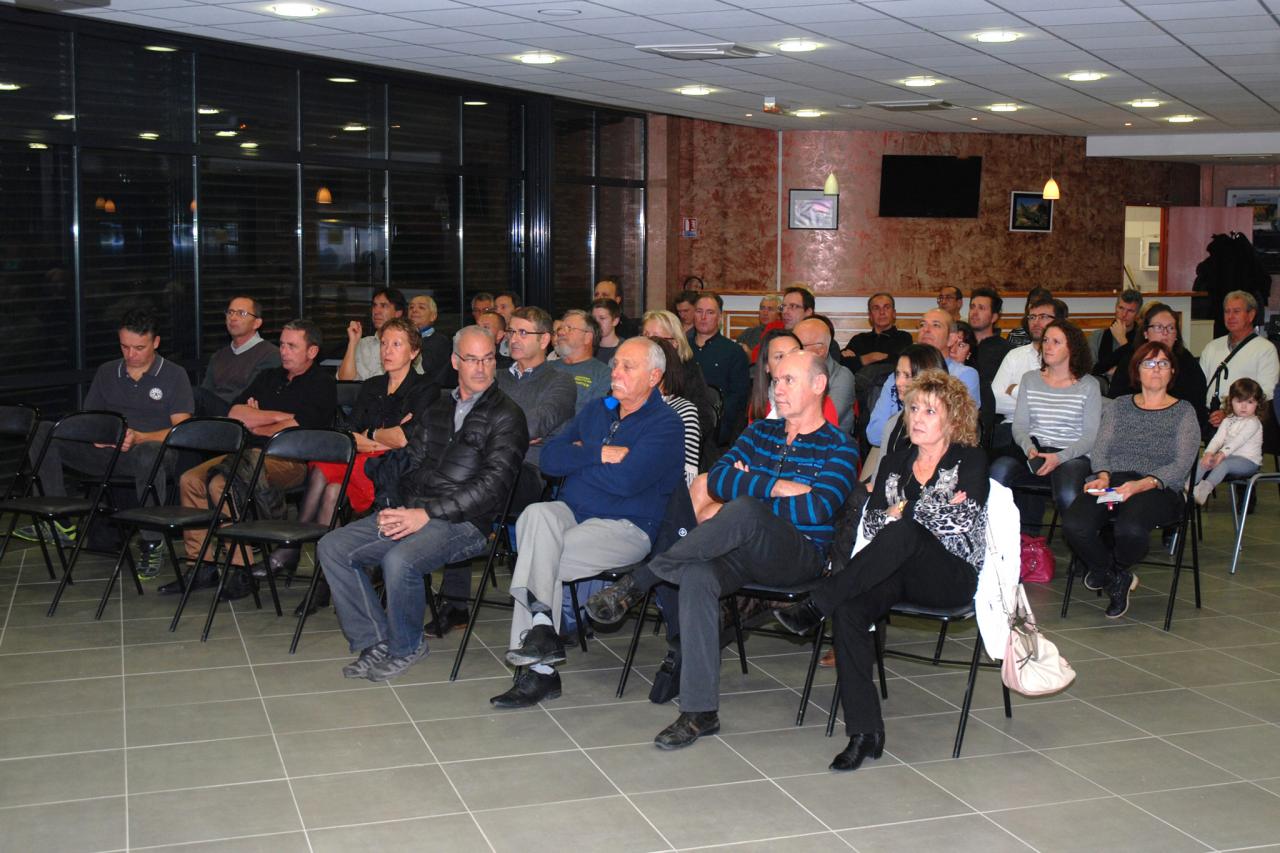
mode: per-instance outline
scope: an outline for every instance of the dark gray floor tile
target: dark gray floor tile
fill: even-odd
[[[491,849],[471,817],[467,815],[450,815],[441,817],[421,818],[330,829],[312,830],[309,834],[313,853],[351,853],[355,851],[369,851],[379,853],[417,853],[437,843],[446,848],[450,853],[488,853]]]
[[[1273,673],[1280,674],[1280,643],[1272,643],[1263,645],[1239,646],[1223,649],[1224,653],[1230,656],[1264,668]]]
[[[476,760],[451,763],[444,768],[467,806],[473,810],[499,805],[513,807],[596,797],[614,792],[614,787],[581,751],[572,751],[519,757]],[[537,784],[512,784],[513,779],[536,778]]]
[[[827,829],[769,781],[761,781],[634,795],[631,800],[671,843],[678,848],[707,844],[754,840],[819,831]]]
[[[886,725],[886,751],[900,760],[910,763],[947,759],[951,757],[959,721],[959,713],[939,714],[896,719]],[[1022,751],[1027,748],[999,730],[1000,724],[1006,722],[1001,711],[992,715],[994,728],[972,715],[966,727],[961,754],[971,757],[981,755]],[[841,724],[831,741],[835,748],[832,754],[841,750],[848,741]],[[1015,709],[1015,720],[1020,718],[1021,710]]]
[[[419,721],[474,716],[492,713],[493,707],[489,701],[491,697],[501,694],[511,687],[512,681],[510,675],[494,678],[467,677],[455,682],[397,685],[394,689],[414,720]]]
[[[1171,629],[1174,634],[1212,648],[1270,643],[1280,643],[1280,631],[1262,627],[1241,617],[1231,616],[1220,616],[1195,620],[1175,621]]]
[[[1219,651],[1207,649],[1199,649],[1181,652],[1126,657],[1127,662],[1185,687],[1195,687],[1261,681],[1275,678],[1276,674],[1266,669],[1244,662]]]
[[[421,722],[417,725],[438,760],[443,762],[517,755],[572,748],[574,744],[548,715],[539,709],[498,713],[482,716]]]
[[[61,753],[120,748],[124,746],[124,716],[120,710],[0,720],[0,759]]]
[[[149,848],[147,853],[311,853],[305,833],[300,832],[286,832],[263,835],[198,842],[189,844],[167,845]]]
[[[1280,680],[1250,684],[1225,685],[1201,688],[1199,692],[1225,703],[1235,709],[1273,723],[1280,723]]]
[[[3,641],[0,645],[0,653],[61,651],[85,648],[99,648],[119,645],[121,631],[119,623],[92,622],[75,624],[57,624],[56,617],[49,620],[50,624],[46,626],[19,628],[9,627],[4,633]]]
[[[1122,696],[1104,697],[1089,702],[1122,719],[1129,721],[1154,734],[1167,734],[1232,727],[1257,723],[1258,719],[1240,712],[1190,690],[1180,689]]]
[[[680,712],[673,702],[660,706],[644,701],[631,700],[621,704],[595,707],[558,709],[550,706],[552,715],[565,729],[578,745],[584,748],[643,743],[650,743],[656,734],[676,719]],[[788,725],[788,721],[782,720],[775,727]]]
[[[484,811],[475,814],[475,818],[496,853],[564,853],[566,837],[556,832],[530,831],[533,826],[572,827],[572,843],[575,848],[588,851],[607,850],[611,853],[636,853],[668,849],[667,845],[640,813],[622,796],[584,801]],[[590,820],[583,820],[584,815],[590,815]]]
[[[1101,788],[1035,753],[1025,753],[966,758],[919,765],[917,769],[957,797],[979,810],[1003,808],[1015,803],[1028,805],[1045,804],[1105,795]]]
[[[438,765],[426,765],[395,768],[292,779],[292,785],[307,829],[447,814],[463,810],[463,806]]]
[[[360,690],[268,698],[264,701],[275,733],[311,731],[342,727],[410,722],[404,710],[391,691],[384,687],[376,690]]]
[[[1045,853],[1091,853],[1102,850],[1147,851],[1151,853],[1177,853],[1207,850],[1206,846],[1117,797],[1073,803],[1016,809],[992,813],[989,817],[1014,834]]]
[[[1132,802],[1210,846],[1221,849],[1273,843],[1280,837],[1280,800],[1273,794],[1246,783],[1143,794],[1131,797]]]
[[[366,679],[348,679],[341,674],[341,668],[346,664],[335,661],[293,661],[285,663],[256,665],[253,669],[263,696],[270,697],[306,693],[317,693],[369,689],[375,689],[382,686]]]
[[[23,683],[122,675],[120,648],[102,648],[62,652],[24,653],[0,655],[0,684],[7,687]]]
[[[1261,779],[1275,776],[1280,770],[1275,759],[1280,755],[1280,729],[1273,725],[1259,725],[1241,728],[1174,736],[1169,737],[1170,742],[1226,770],[1247,779]]]
[[[1141,739],[1054,749],[1045,752],[1046,756],[1077,772],[1108,790],[1121,795],[1174,788],[1223,783],[1236,780],[1231,774],[1155,737]],[[1207,737],[1207,733],[1184,737],[1196,739]]]
[[[15,759],[0,762],[0,807],[49,803],[60,801],[124,795],[125,791],[124,761],[122,752],[117,749],[99,752],[85,752],[62,755]]]
[[[55,715],[94,711],[119,710],[123,705],[122,677],[109,677],[22,685],[0,688],[0,718],[24,718],[43,715]]]
[[[973,814],[968,814],[913,822],[848,830],[839,834],[861,853],[898,853],[905,850],[944,850],[950,853],[1029,853],[1032,849],[985,816]]]
[[[825,738],[823,728],[809,727],[799,728],[791,727],[774,730],[722,736],[724,743],[765,774],[774,778],[825,771],[833,756],[842,750],[847,742],[841,726],[833,738]],[[883,765],[896,763],[897,759],[892,756],[892,739],[886,752],[878,764]],[[696,749],[682,751],[679,755],[689,757],[681,760],[697,761],[696,754],[701,748],[700,743]],[[642,747],[652,749],[661,757],[665,756],[646,742]]]
[[[679,785],[689,787],[761,779],[763,775],[718,738],[708,738],[698,742],[697,748],[667,752],[648,744],[591,749],[587,752],[614,784],[627,794],[663,790],[672,786],[672,780],[679,780]],[[762,768],[767,772],[774,772],[772,768]],[[749,738],[755,735],[743,735],[739,738]]]
[[[221,702],[130,709],[126,718],[128,742],[131,747],[185,742],[201,740],[269,734],[270,728],[261,700],[256,698]]]
[[[161,673],[182,670],[242,666],[248,663],[242,642],[237,638],[212,639],[204,644],[195,639],[183,642],[124,646],[124,670],[129,674]]]
[[[1076,660],[1068,658],[1077,672],[1077,678],[1064,695],[1080,699],[1088,699],[1105,696],[1167,689],[1184,685],[1138,667],[1137,662],[1143,658]]]
[[[99,601],[90,599],[62,600],[53,618],[46,615],[50,601],[27,604],[15,604],[9,611],[7,625],[9,629],[19,628],[60,626],[68,627],[78,624],[91,624],[98,621],[95,617]],[[118,601],[109,601],[101,621],[103,625],[110,624],[118,630],[118,623],[120,619],[120,606]]]
[[[1039,749],[1141,737],[1143,732],[1094,707],[1078,701],[1067,700],[1018,706],[1012,718],[1004,718],[1002,710],[991,709],[977,712],[977,716],[993,727],[1030,747]]]
[[[138,847],[184,843],[235,836],[301,830],[293,800],[286,782],[276,781],[207,788],[196,791],[179,791],[134,795],[129,797],[129,835],[131,846]]]
[[[289,775],[296,776],[385,768],[407,764],[426,764],[435,761],[418,731],[412,724],[403,723],[313,732],[278,734],[278,741]]]
[[[276,751],[274,740],[269,736],[250,737],[153,747],[135,747],[128,750],[129,790],[131,794],[152,792],[179,788],[254,782],[283,778],[284,771]]]
[[[257,697],[258,693],[250,668],[245,666],[227,668],[203,669],[147,675],[125,676],[126,704],[128,710],[195,703],[210,702]]]
[[[1117,657],[1191,649],[1199,647],[1191,641],[1149,625],[1133,624],[1121,624],[1062,631],[1070,640]]]
[[[974,810],[910,768],[904,765],[879,766],[877,762],[869,762],[854,773],[823,773],[780,780],[779,785],[829,827],[837,830],[867,825],[916,820],[969,813]]]
[[[125,848],[125,797],[119,796],[67,804],[13,808],[0,812],[0,849],[8,851],[58,851],[62,853],[78,853]]]

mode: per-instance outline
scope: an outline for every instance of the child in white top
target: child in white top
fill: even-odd
[[[1226,415],[1212,440],[1208,444],[1197,470],[1194,494],[1197,503],[1204,505],[1215,486],[1228,477],[1248,478],[1259,470],[1262,460],[1263,427],[1260,418],[1266,413],[1266,396],[1259,384],[1252,379],[1243,378],[1235,381],[1230,388],[1222,409]]]

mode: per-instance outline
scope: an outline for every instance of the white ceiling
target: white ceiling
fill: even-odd
[[[327,11],[309,20],[285,20],[266,11],[271,2],[208,0],[86,0],[75,15],[541,92],[616,106],[774,128],[1026,132],[1086,135],[1280,130],[1280,0],[806,0],[342,0],[309,0]],[[680,61],[639,52],[636,44],[730,41],[775,53],[759,60]],[[907,113],[842,106],[880,99],[943,98],[960,108],[943,112]],[[827,114],[814,120],[761,113],[763,96],[774,96],[787,108],[816,107]],[[971,34],[996,27],[1024,34],[1012,44],[980,44]],[[810,54],[778,54],[778,40],[809,37],[823,46]],[[516,54],[536,49],[562,57],[551,66],[528,66],[513,60]],[[913,75],[932,75],[944,83],[929,89],[908,89],[898,81]],[[1109,75],[1096,83],[1071,83],[1064,75],[1082,69]],[[698,82],[715,90],[702,98],[678,95],[674,89]],[[18,4],[72,9],[77,0],[23,0]],[[1134,109],[1125,102],[1150,97],[1166,102],[1157,109]],[[1016,113],[991,113],[987,105],[1012,101],[1023,107]],[[1163,119],[1182,112],[1201,117],[1195,124],[1169,124]]]

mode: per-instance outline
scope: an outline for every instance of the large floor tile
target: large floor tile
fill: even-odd
[[[1212,847],[1222,849],[1274,843],[1280,836],[1280,797],[1247,783],[1188,789],[1138,795],[1130,798],[1137,805]]]
[[[827,826],[837,830],[869,825],[918,820],[973,812],[971,808],[942,789],[913,769],[904,765],[879,766],[872,761],[855,773],[823,773],[780,780],[778,784]]]
[[[196,791],[176,791],[131,796],[129,806],[129,838],[132,846],[139,847],[181,843],[301,829],[293,799],[286,782],[274,781],[207,788]]]
[[[11,686],[23,683],[122,675],[121,654],[119,647],[84,649],[73,651],[33,653],[17,653],[0,655],[0,685]]]
[[[917,769],[955,796],[981,811],[995,809],[1053,803],[1106,795],[1103,789],[1038,754],[1025,752],[1004,755],[956,759],[920,765]]]
[[[650,824],[625,798],[618,796],[575,802],[483,811],[475,814],[475,819],[496,853],[563,853],[567,843],[582,851],[607,850],[611,853],[636,853],[670,849]],[[565,835],[556,832],[530,831],[534,827],[572,827],[572,841],[568,842]]]
[[[0,759],[51,754],[121,748],[124,744],[124,714],[119,710],[20,718],[0,719]]]
[[[1047,750],[1044,754],[1051,759],[1075,771],[1112,792],[1121,795],[1174,788],[1223,783],[1236,780],[1231,774],[1159,739],[1139,739]],[[1187,736],[1194,739],[1206,738],[1211,732]]]
[[[952,756],[959,719],[959,712],[901,718],[886,723],[886,752],[901,760],[910,763],[948,759]],[[962,755],[971,757],[981,755],[1022,751],[1027,748],[1014,738],[1002,733],[1000,724],[1006,721],[1001,710],[991,718],[1000,722],[989,725],[980,717],[971,716],[966,726],[962,746]],[[839,752],[848,741],[842,726],[838,726],[831,741]],[[1014,720],[1020,719],[1021,709],[1014,709]],[[1019,731],[1014,729],[1013,734],[1018,737]]]
[[[632,701],[615,705],[565,709],[549,708],[552,715],[578,745],[584,748],[643,743],[651,743],[656,734],[676,719],[680,712],[673,702],[660,706],[644,701]],[[791,724],[784,717],[769,728],[780,727]]]
[[[771,782],[759,781],[634,795],[632,801],[675,847],[688,847],[705,844],[752,840],[811,832],[828,829]]]
[[[1280,723],[1280,679],[1261,683],[1226,685],[1201,688],[1199,692],[1218,700],[1242,712],[1272,723]]]
[[[1123,720],[1129,721],[1149,732],[1160,735],[1240,726],[1260,722],[1256,717],[1243,713],[1191,690],[1181,689],[1094,699],[1091,703]]]
[[[274,730],[278,733],[311,731],[352,726],[377,725],[408,722],[408,717],[393,693],[384,687],[379,689],[324,693],[267,698],[265,704]]]
[[[383,686],[362,678],[354,679],[343,677],[341,670],[345,663],[336,661],[292,661],[283,663],[257,665],[252,668],[263,696],[270,697],[310,693],[323,693],[352,690],[375,689]]]
[[[464,718],[424,722],[416,724],[438,760],[443,762],[520,755],[573,748],[574,744],[555,721],[542,711],[535,709]]]
[[[773,778],[824,772],[835,754],[841,751],[847,743],[842,726],[838,726],[836,735],[831,738],[824,737],[824,728],[812,727],[797,728],[790,727],[773,730],[721,736],[720,740],[763,773]],[[892,751],[892,735],[879,764],[883,765],[897,763]],[[683,751],[680,755],[692,755],[702,748],[700,744],[694,749]],[[642,747],[653,748],[649,742]]]
[[[36,627],[13,627],[6,630],[0,646],[0,653],[20,653],[58,651],[119,646],[121,632],[120,623],[93,622],[74,624],[58,624],[55,618],[49,620],[50,624]]]
[[[421,765],[293,779],[292,784],[307,829],[367,822],[431,816],[461,811],[463,806],[438,765]]]
[[[1191,649],[1199,647],[1191,641],[1149,625],[1135,624],[1122,624],[1063,631],[1073,641],[1117,657]]]
[[[1093,853],[1100,850],[1147,851],[1151,853],[1177,853],[1208,850],[1206,846],[1117,797],[1081,802],[1007,810],[993,813],[989,817],[1018,837],[1045,853]]]
[[[128,710],[185,704],[257,697],[258,693],[250,668],[245,666],[172,672],[149,675],[125,676],[126,700]]]
[[[512,686],[510,675],[494,678],[481,678],[472,676],[453,682],[422,684],[397,684],[394,689],[414,720],[421,721],[475,716],[492,713],[493,708],[488,699],[503,693]]]
[[[764,840],[721,845],[716,845],[713,849],[718,853],[848,853],[850,848],[836,832],[819,832],[785,837],[775,837]],[[704,850],[707,848],[685,848],[685,850]]]
[[[1019,706],[1011,718],[1004,717],[1002,710],[991,709],[978,712],[978,716],[988,724],[1030,747],[1038,749],[1140,737],[1144,733],[1139,729],[1131,726],[1096,708],[1081,702],[1069,700]]]
[[[129,674],[159,673],[181,670],[242,666],[249,663],[242,642],[238,638],[212,639],[204,644],[195,639],[182,642],[124,646],[124,659],[125,671]]]
[[[1028,853],[1033,849],[984,816],[973,813],[948,817],[848,830],[840,834],[860,853],[898,853],[905,850],[944,850],[950,853]]]
[[[308,845],[307,837],[303,832],[297,831],[197,842],[188,844],[166,845],[149,848],[147,853],[311,853],[312,847]]]
[[[463,814],[375,823],[349,827],[315,830],[309,832],[312,853],[351,853],[355,851],[367,851],[379,853],[416,853],[436,844],[446,847],[449,853],[489,853],[491,849],[471,816]]]
[[[131,747],[267,734],[271,731],[261,699],[249,699],[145,708],[131,708],[126,718],[128,742]]]
[[[613,793],[616,789],[580,750],[510,758],[496,758],[450,763],[444,768],[468,808],[473,810],[503,806],[522,806],[596,797]],[[538,780],[535,785],[513,785],[511,780],[530,776]]]
[[[82,853],[123,848],[125,844],[125,797],[119,796],[74,803],[14,808],[0,812],[0,851],[58,851],[62,853]]]
[[[284,772],[272,736],[261,736],[152,747],[135,747],[128,750],[129,789],[131,794],[152,792],[180,788],[252,782],[283,778]]]
[[[627,794],[664,790],[671,787],[673,780],[679,780],[679,785],[690,787],[760,779],[763,775],[728,745],[729,741],[718,738],[707,738],[699,741],[695,748],[667,752],[649,744],[590,749],[586,752],[616,786]],[[763,767],[764,773],[775,773],[775,767]],[[738,738],[749,738],[755,735],[742,735]]]
[[[1276,760],[1280,753],[1280,729],[1272,724],[1238,728],[1169,737],[1170,742],[1230,772],[1247,779],[1259,779],[1276,776],[1280,771]]]
[[[109,677],[20,685],[12,687],[0,687],[0,719],[62,715],[98,711],[114,711],[122,708],[124,695],[122,677]]]
[[[411,723],[402,723],[321,731],[281,734],[277,736],[280,750],[284,757],[285,766],[291,776],[298,776],[384,768],[408,764],[426,764],[435,761],[419,732]]]
[[[1266,669],[1247,663],[1220,651],[1208,649],[1199,649],[1180,652],[1126,657],[1126,662],[1185,687],[1195,687],[1263,681],[1275,678],[1276,674]]]
[[[125,794],[124,758],[121,750],[99,751],[16,759],[0,762],[0,806],[31,805],[89,798],[115,796]]]

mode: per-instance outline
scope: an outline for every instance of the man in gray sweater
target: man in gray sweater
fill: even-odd
[[[225,416],[234,400],[250,385],[261,371],[281,366],[279,347],[264,340],[259,333],[263,321],[261,304],[250,296],[238,295],[231,299],[225,311],[225,324],[232,341],[211,356],[202,381],[195,391],[196,412],[197,416]]]

